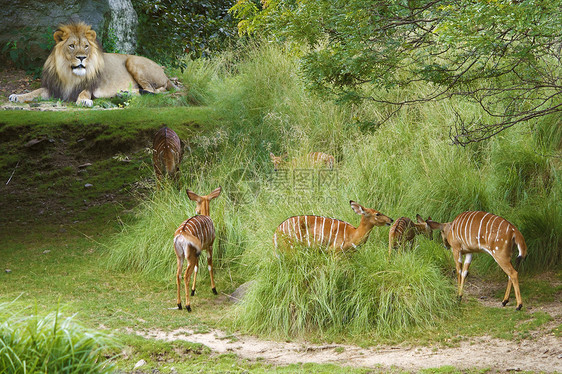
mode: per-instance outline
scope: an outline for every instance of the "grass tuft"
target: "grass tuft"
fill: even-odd
[[[0,372],[19,373],[32,373],[36,372],[51,373],[109,373],[115,371],[112,363],[104,358],[104,351],[115,344],[110,338],[103,334],[83,327],[76,323],[72,317],[65,317],[57,310],[42,316],[38,315],[36,310],[30,316],[27,310],[13,311],[9,303],[0,303],[0,316],[4,322],[0,323]]]

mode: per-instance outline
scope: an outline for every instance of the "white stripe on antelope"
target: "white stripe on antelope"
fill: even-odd
[[[410,242],[410,249],[413,245],[413,240],[416,235],[423,234],[432,240],[432,229],[427,222],[432,219],[429,216],[426,222],[419,214],[416,217],[417,222],[414,222],[407,217],[401,217],[396,220],[389,231],[389,255],[391,255],[392,250],[400,246],[404,246],[405,242]]]
[[[166,127],[162,127],[155,135],[153,141],[153,165],[157,177],[160,181],[165,176],[172,178],[176,177],[182,157],[182,151],[181,142],[177,134],[172,130]]]
[[[523,236],[513,224],[501,217],[490,213],[479,211],[468,211],[460,214],[450,223],[440,223],[428,220],[428,223],[432,229],[437,229],[441,230],[443,241],[447,248],[451,248],[456,265],[458,288],[458,298],[462,298],[464,284],[472,258],[472,253],[485,252],[491,255],[497,263],[508,276],[508,283],[502,303],[504,306],[508,303],[512,284],[515,291],[517,306],[517,310],[521,310],[522,304],[518,279],[518,274],[511,262],[512,248],[517,245],[519,252],[516,265],[527,256],[527,247]],[[461,269],[462,255],[466,255]]]
[[[296,246],[313,246],[336,251],[345,251],[363,244],[368,238],[370,232],[374,226],[390,225],[394,220],[373,209],[366,208],[353,201],[349,202],[354,211],[362,216],[360,224],[357,228],[346,222],[336,219],[312,215],[294,216],[287,219],[278,226],[274,235],[274,243],[277,248],[279,246],[293,248]]]
[[[221,186],[208,195],[204,196],[200,196],[187,189],[187,193],[189,198],[197,203],[196,210],[197,215],[190,218],[183,222],[175,232],[173,242],[177,260],[177,271],[176,275],[177,291],[177,303],[178,309],[182,309],[181,300],[181,274],[184,261],[187,260],[187,267],[184,274],[185,291],[186,299],[186,309],[191,312],[189,289],[189,284],[192,272],[195,271],[191,291],[191,296],[195,294],[196,281],[198,266],[198,260],[202,250],[207,250],[207,259],[212,291],[217,295],[214,279],[212,261],[212,248],[215,238],[215,231],[213,222],[209,216],[209,202],[220,195],[221,191]]]

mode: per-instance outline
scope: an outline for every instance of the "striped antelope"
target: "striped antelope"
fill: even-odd
[[[375,210],[364,207],[353,201],[350,201],[351,208],[358,214],[362,215],[360,223],[357,228],[346,222],[336,219],[312,215],[296,216],[287,219],[277,227],[273,238],[276,249],[282,240],[286,246],[292,248],[296,245],[305,245],[309,247],[317,247],[329,249],[336,251],[346,251],[352,248],[354,249],[365,242],[368,238],[370,232],[374,226],[379,226],[390,225],[393,221],[392,219]]]
[[[202,250],[207,250],[208,255],[207,260],[212,290],[215,295],[217,294],[214,280],[212,260],[212,248],[215,237],[215,232],[214,225],[209,215],[209,204],[211,200],[219,196],[222,190],[220,186],[208,195],[204,196],[200,196],[189,190],[186,189],[189,199],[196,202],[196,215],[188,219],[181,224],[175,232],[173,241],[174,245],[174,249],[177,257],[177,271],[176,275],[177,291],[177,303],[178,309],[182,309],[180,292],[181,284],[181,273],[184,261],[187,259],[187,267],[184,274],[184,278],[186,299],[186,309],[191,312],[189,292],[189,284],[192,272],[194,271],[193,285],[191,291],[191,296],[195,295],[196,280],[198,269],[198,260]]]
[[[177,134],[172,130],[166,127],[162,127],[155,135],[153,141],[153,166],[158,180],[162,179],[164,175],[174,178],[179,170],[179,166],[182,158],[182,149],[180,140]]]
[[[391,255],[392,250],[399,246],[403,246],[406,242],[410,242],[410,246],[412,246],[414,237],[419,234],[424,234],[431,239],[433,231],[427,222],[431,220],[430,216],[426,222],[418,213],[416,216],[417,223],[406,217],[401,217],[396,220],[389,231],[389,255]]]
[[[440,223],[432,221],[428,221],[431,228],[441,230],[443,241],[446,247],[452,249],[457,273],[458,291],[458,298],[462,298],[462,292],[464,284],[472,258],[472,254],[476,252],[485,252],[491,255],[497,263],[508,276],[507,288],[502,303],[503,307],[508,303],[512,284],[515,291],[517,306],[517,310],[521,310],[522,304],[518,279],[518,274],[511,262],[511,258],[513,246],[517,245],[519,252],[516,264],[526,257],[527,247],[523,236],[513,224],[503,218],[490,213],[479,211],[468,211],[460,214],[450,223]],[[461,270],[462,255],[465,255],[464,263]]]
[[[331,155],[321,152],[312,152],[307,154],[306,159],[307,163],[313,166],[324,166],[330,169],[333,169],[335,162],[335,157]],[[270,152],[270,159],[274,166],[275,171],[286,168],[292,168],[296,167],[299,163],[299,159],[295,158],[289,161],[285,160],[288,154],[284,154],[280,156],[276,156]]]

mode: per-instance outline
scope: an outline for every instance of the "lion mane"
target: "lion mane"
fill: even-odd
[[[42,87],[47,89],[50,97],[61,99],[65,101],[76,101],[80,93],[85,90],[93,92],[100,82],[100,77],[104,67],[103,51],[96,37],[96,33],[87,25],[83,23],[77,23],[68,25],[61,25],[53,34],[56,44],[51,53],[45,62],[42,74]],[[72,35],[81,36],[85,36],[89,43],[89,52],[87,58],[89,61],[85,68],[85,73],[82,75],[77,75],[72,72],[71,63],[67,57],[68,55],[62,50],[67,47],[62,41],[67,39]]]
[[[153,61],[144,57],[126,54],[104,53],[96,37],[96,33],[91,26],[81,22],[60,25],[53,35],[56,44],[46,61],[43,68],[41,88],[26,94],[11,94],[9,100],[15,102],[27,102],[39,97],[44,99],[57,98],[66,101],[74,101],[79,105],[92,106],[94,98],[104,98],[113,97],[123,90],[135,93],[143,92],[154,93],[177,88],[168,78],[161,67]]]

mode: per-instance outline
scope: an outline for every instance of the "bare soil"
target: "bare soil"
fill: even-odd
[[[19,94],[28,92],[32,90],[40,87],[40,79],[33,78],[33,76],[28,75],[25,71],[17,69],[8,66],[3,69],[0,69],[0,103],[9,101],[8,100],[9,95],[15,93]]]

